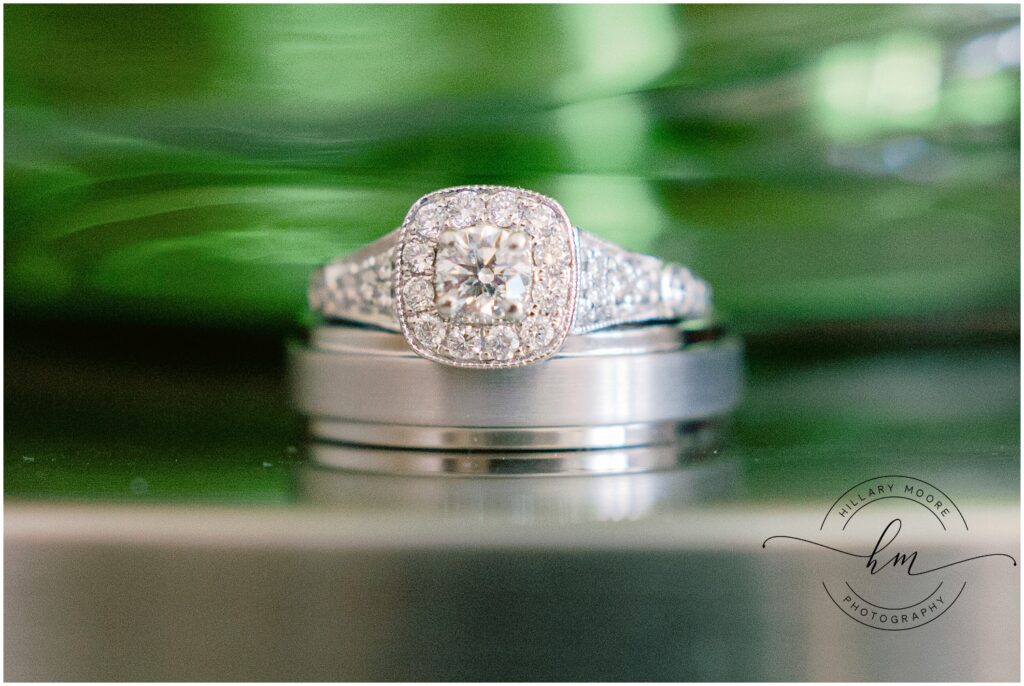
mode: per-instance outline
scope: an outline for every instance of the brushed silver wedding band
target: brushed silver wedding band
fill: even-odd
[[[663,443],[725,415],[738,402],[742,384],[742,348],[737,339],[725,337],[715,327],[659,325],[623,327],[568,338],[565,347],[543,365],[503,370],[474,370],[437,365],[412,353],[401,336],[378,330],[338,324],[312,329],[308,343],[291,346],[293,397],[297,408],[309,418],[310,435],[315,439],[372,446],[449,450],[569,450],[615,448]]]

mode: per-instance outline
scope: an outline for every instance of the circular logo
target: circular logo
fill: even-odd
[[[763,548],[776,539],[790,539],[814,546],[834,558],[821,579],[824,591],[839,610],[862,625],[885,631],[902,631],[921,627],[942,617],[963,596],[968,585],[969,563],[986,558],[1007,558],[1016,566],[1015,558],[1002,553],[988,553],[965,557],[950,557],[950,550],[961,550],[968,546],[969,527],[966,518],[948,494],[924,480],[902,475],[885,475],[866,480],[851,487],[835,500],[820,523],[818,536],[813,539],[785,535],[771,536],[762,543]]]

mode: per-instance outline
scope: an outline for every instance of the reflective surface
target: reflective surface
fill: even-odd
[[[764,537],[783,533],[811,535],[831,501],[853,484],[876,475],[903,472],[942,486],[970,519],[972,538],[948,541],[919,528],[905,534],[900,544],[946,560],[1000,550],[1019,558],[1019,367],[1016,346],[975,346],[823,358],[806,349],[790,362],[756,348],[748,396],[723,444],[666,472],[600,477],[450,478],[371,475],[330,470],[307,460],[271,373],[207,372],[203,396],[220,400],[195,409],[187,373],[163,383],[141,354],[130,362],[136,371],[111,381],[104,369],[125,367],[123,359],[62,368],[58,359],[21,351],[10,366],[6,477],[5,660],[8,678],[183,679],[1017,679],[1019,657],[1019,574],[1007,565],[973,567],[969,593],[941,620],[895,637],[857,625],[834,607],[819,585],[840,563],[796,546],[761,549]],[[197,441],[194,432],[217,424],[223,440]],[[46,423],[33,424],[44,398],[56,404]],[[36,373],[41,369],[66,369],[59,378]]]
[[[596,428],[564,427],[530,432],[530,439],[521,438],[522,433],[465,429],[440,432],[442,437],[420,427],[379,427],[380,433],[359,446],[335,442],[314,441],[307,444],[307,453],[314,464],[338,470],[408,475],[465,476],[606,476],[672,469],[688,458],[708,452],[719,441],[720,428],[717,422],[673,423]],[[394,434],[411,436],[402,440],[418,449],[397,449],[364,445],[395,445]],[[431,437],[442,443],[466,445],[461,450],[437,449],[428,441]],[[320,438],[326,438],[329,432],[319,421],[309,427]],[[347,436],[335,439],[353,442],[365,437],[350,430]],[[523,450],[526,441],[540,444],[536,450]],[[557,443],[567,443],[570,447],[559,447]],[[512,445],[505,450],[498,447],[505,444]],[[587,450],[577,447],[591,443]]]

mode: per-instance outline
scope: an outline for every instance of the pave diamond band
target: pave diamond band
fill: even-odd
[[[658,259],[629,252],[580,230],[579,235],[583,280],[571,333],[578,334],[619,324],[655,320],[671,320],[704,317],[710,310],[710,289],[704,281],[680,265],[663,263]],[[328,318],[369,323],[391,331],[401,331],[395,312],[391,275],[394,268],[394,251],[397,235],[390,235],[343,259],[323,266],[314,273],[308,296],[311,308]],[[430,288],[420,288],[426,281],[413,281],[406,292],[411,300],[435,298]],[[543,323],[532,322],[521,327],[530,335],[543,337]],[[428,330],[421,333],[429,338]],[[417,287],[423,294],[417,296]]]
[[[710,314],[710,288],[685,267],[627,251],[572,226],[559,203],[538,194],[515,188],[476,186],[442,190],[423,197],[412,207],[402,227],[349,256],[330,263],[315,272],[309,288],[309,306],[326,318],[366,323],[403,333],[414,351],[428,359],[459,367],[497,368],[522,366],[556,354],[566,336],[627,323],[700,318]]]

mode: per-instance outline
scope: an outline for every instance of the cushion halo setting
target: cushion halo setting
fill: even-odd
[[[436,191],[419,199],[409,211],[403,223],[392,276],[396,313],[403,335],[418,355],[448,365],[470,368],[509,368],[538,362],[556,353],[572,327],[579,279],[579,249],[577,233],[559,203],[545,196],[523,189],[495,186],[463,186]]]

